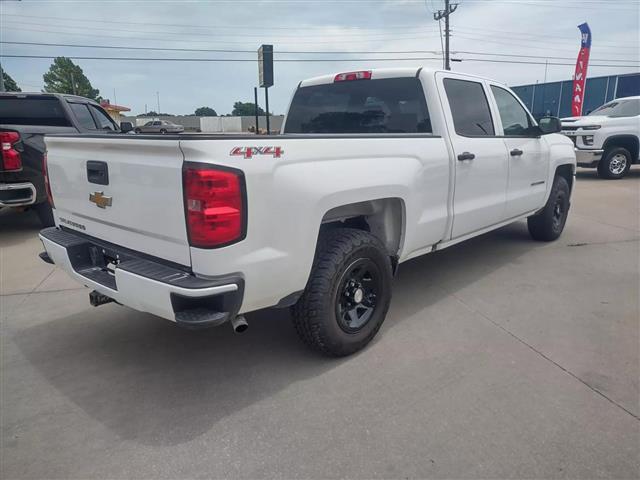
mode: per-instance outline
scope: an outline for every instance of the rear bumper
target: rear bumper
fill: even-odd
[[[596,167],[598,163],[601,159],[604,151],[601,149],[593,149],[589,150],[576,148],[575,150],[576,156],[576,161],[578,166],[585,167]]]
[[[148,256],[71,231],[53,227],[40,231],[40,238],[50,259],[79,282],[131,308],[156,315],[190,328],[217,326],[233,318],[240,310],[244,289],[244,281],[239,274],[206,279],[197,277],[186,268],[163,262]]]
[[[34,204],[36,200],[36,189],[32,183],[28,182],[23,182],[19,183],[0,183],[0,206],[7,207],[24,206]]]

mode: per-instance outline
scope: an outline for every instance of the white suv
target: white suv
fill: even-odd
[[[562,119],[562,132],[574,141],[578,166],[590,168],[597,168],[600,176],[609,179],[616,179],[624,177],[630,169],[631,164],[639,163],[640,113],[640,96],[636,96],[617,99],[607,103],[585,116],[579,117],[571,117]]]

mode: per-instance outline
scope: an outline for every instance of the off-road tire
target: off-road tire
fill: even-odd
[[[602,158],[598,164],[597,169],[599,177],[606,179],[621,179],[629,172],[632,161],[630,152],[626,149],[622,147],[612,147],[605,150]],[[622,170],[614,168],[614,165],[619,165],[621,156],[625,158],[625,165]]]
[[[41,224],[43,228],[51,227],[55,225],[54,217],[51,206],[48,202],[43,202],[33,206],[34,210],[38,216]]]
[[[347,228],[338,228],[321,233],[318,244],[310,276],[304,292],[292,309],[293,324],[299,336],[306,345],[323,355],[337,357],[349,355],[365,347],[373,338],[380,328],[386,316],[391,299],[392,273],[390,258],[384,246],[376,237],[365,231]],[[339,324],[338,305],[342,294],[341,289],[348,271],[354,263],[362,259],[377,269],[380,291],[376,298],[376,304],[368,321],[356,332],[348,332]]]
[[[561,234],[564,228],[570,206],[570,188],[565,178],[561,176],[555,176],[550,195],[543,209],[527,219],[528,228],[529,232],[533,239],[540,241],[552,241],[557,239]]]

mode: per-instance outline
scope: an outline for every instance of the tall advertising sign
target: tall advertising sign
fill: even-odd
[[[585,87],[587,72],[591,43],[591,32],[587,23],[584,23],[578,26],[581,33],[581,48],[578,55],[576,64],[573,84],[572,107],[572,116],[581,116],[584,98]]]

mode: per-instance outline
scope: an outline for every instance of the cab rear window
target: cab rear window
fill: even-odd
[[[432,128],[421,83],[417,78],[392,78],[388,79],[346,81],[298,88],[295,94],[287,118],[284,133],[356,134],[377,133],[432,133]]]
[[[41,97],[18,97],[0,96],[0,124],[27,125],[58,126],[66,127],[71,125],[59,100],[55,98]]]

